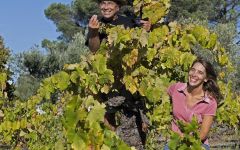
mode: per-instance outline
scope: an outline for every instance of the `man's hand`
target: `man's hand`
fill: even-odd
[[[151,22],[150,21],[140,20],[140,24],[141,23],[143,28],[147,31],[150,31],[151,27]]]
[[[89,28],[89,30],[98,30],[100,26],[100,24],[97,18],[97,15],[94,15],[90,18],[88,26]]]
[[[97,15],[93,15],[90,19],[89,21],[88,28],[89,29],[88,34],[88,45],[89,49],[93,52],[95,52],[99,49],[100,45],[99,33],[98,32],[100,25],[100,23],[97,18]]]

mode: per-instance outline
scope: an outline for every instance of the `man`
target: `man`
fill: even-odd
[[[112,130],[116,132],[127,144],[131,146],[135,146],[139,150],[144,149],[144,146],[148,121],[145,115],[144,110],[145,106],[141,100],[137,97],[133,97],[131,93],[125,89],[125,86],[120,82],[119,77],[115,77],[115,82],[119,91],[117,92],[111,92],[106,95],[102,94],[101,97],[105,101],[106,107],[107,113],[106,111],[104,123]],[[90,20],[88,26],[89,28],[87,44],[88,44],[89,48],[92,52],[96,52],[98,50],[103,39],[107,39],[107,34],[99,31],[100,23],[116,26],[117,25],[122,25],[126,28],[132,28],[136,26],[136,24],[134,20],[128,17],[125,17],[118,14],[120,7],[124,4],[124,0],[98,0],[99,6],[101,13],[101,19],[98,15],[93,15]],[[151,25],[149,21],[140,20],[141,26],[149,32]],[[120,113],[120,116],[116,115],[116,113]],[[115,118],[119,117],[117,121],[115,119]],[[120,122],[117,126],[117,122]]]
[[[131,28],[135,26],[136,26],[134,21],[131,19],[127,17],[124,17],[118,14],[121,5],[125,4],[123,0],[107,0],[109,1],[103,0],[98,0],[99,6],[101,12],[102,18],[100,18],[96,15],[93,15],[90,20],[88,26],[89,30],[88,35],[88,44],[89,48],[92,52],[96,52],[99,49],[101,41],[106,38],[107,38],[107,35],[103,33],[99,33],[100,22],[105,24],[116,25],[122,25],[126,28]],[[149,21],[140,20],[141,25],[142,23],[143,28],[149,31],[151,27],[151,25]]]

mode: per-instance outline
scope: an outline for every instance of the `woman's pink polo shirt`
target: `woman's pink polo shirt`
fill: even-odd
[[[196,116],[200,125],[202,122],[204,114],[205,115],[210,115],[215,116],[216,114],[217,107],[217,103],[215,99],[206,95],[204,96],[202,100],[195,104],[193,107],[189,108],[186,103],[186,96],[184,92],[184,91],[187,87],[187,83],[175,83],[168,88],[168,93],[172,101],[173,113],[172,130],[181,134],[181,132],[177,125],[175,124],[176,120],[181,120],[185,122],[191,122],[193,116]],[[208,140],[206,140],[205,139],[204,144],[208,144]]]

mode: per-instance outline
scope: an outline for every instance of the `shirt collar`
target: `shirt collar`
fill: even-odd
[[[187,83],[183,83],[177,90],[179,92],[185,93],[184,92],[184,91],[187,87]],[[203,101],[209,103],[210,103],[210,98],[209,95],[208,97],[206,93],[201,101]]]

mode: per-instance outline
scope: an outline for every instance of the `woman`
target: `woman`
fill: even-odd
[[[208,62],[202,59],[196,59],[193,63],[188,73],[188,83],[177,83],[170,86],[168,90],[168,93],[172,101],[173,109],[173,113],[172,130],[182,135],[182,134],[176,123],[177,120],[181,120],[185,122],[191,122],[193,116],[196,116],[200,125],[200,138],[203,144],[202,146],[206,149],[210,149],[207,138],[208,133],[213,122],[214,117],[216,113],[217,106],[217,102],[221,97],[220,91],[216,81],[217,80],[217,76],[212,65]],[[169,149],[166,145],[165,150]]]

